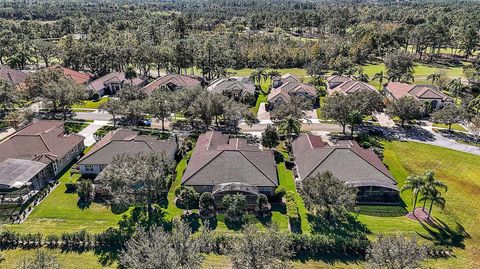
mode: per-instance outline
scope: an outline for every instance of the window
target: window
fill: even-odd
[[[85,165],[85,171],[88,172],[93,172],[94,170],[94,165]]]

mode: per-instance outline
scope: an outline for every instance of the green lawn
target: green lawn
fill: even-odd
[[[252,107],[251,110],[254,115],[257,115],[258,113],[259,108],[261,103],[266,103],[267,101],[267,95],[262,92],[258,95],[258,96],[255,107]]]
[[[64,232],[69,232],[78,231],[82,229],[95,233],[100,232],[110,227],[115,227],[121,218],[120,214],[113,214],[109,208],[102,204],[93,202],[88,208],[81,208],[77,205],[78,197],[76,193],[66,193],[66,187],[65,183],[78,181],[79,175],[70,176],[70,170],[67,170],[59,180],[59,185],[38,205],[34,209],[26,221],[21,224],[14,224],[4,225],[7,229],[23,233],[30,233],[39,232],[45,234],[61,234]]]
[[[113,269],[118,267],[115,264],[102,266],[102,265],[99,261],[100,256],[95,255],[94,251],[78,252],[66,252],[59,250],[50,250],[51,254],[55,255],[57,261],[62,269]],[[12,249],[3,251],[4,257],[5,259],[0,265],[1,268],[18,268],[17,263],[21,261],[23,257],[28,257],[34,254],[35,250]]]
[[[453,124],[452,126],[452,130],[460,131],[462,132],[466,132],[469,131],[465,129],[462,125],[458,124]],[[443,128],[448,129],[448,126],[444,124],[433,123],[432,127]]]
[[[70,134],[74,133],[78,133],[79,132],[85,128],[89,125],[87,122],[66,122],[64,126],[65,128],[65,132]]]
[[[414,69],[414,79],[415,79],[414,83],[421,84],[429,84],[432,82],[427,81],[427,76],[441,70],[445,70],[448,76],[452,79],[461,77],[463,78],[464,76],[462,67],[441,67],[422,64],[417,63]],[[362,66],[364,72],[368,75],[370,79],[374,79],[373,78],[375,74],[383,70],[386,74],[386,69],[383,63],[376,63],[374,64],[370,64]],[[377,79],[374,81],[370,81],[371,85],[378,89],[380,85]],[[386,81],[383,82],[386,83]]]
[[[109,98],[109,97],[105,96],[107,97],[102,97],[99,101],[87,100],[85,100],[80,103],[73,106],[71,107],[75,110],[76,109],[97,109],[104,103],[108,102]],[[78,111],[78,110],[76,111],[81,112],[83,111]]]

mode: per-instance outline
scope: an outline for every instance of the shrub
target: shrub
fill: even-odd
[[[215,203],[213,195],[209,192],[204,192],[206,193],[202,193],[200,197],[199,202],[200,215],[204,217],[208,217],[212,216],[215,210]]]
[[[77,182],[77,192],[80,200],[83,201],[90,202],[94,200],[95,194],[93,183],[89,180],[88,180],[84,179],[86,180],[81,180]]]
[[[191,187],[185,187],[181,188],[177,197],[178,199],[179,204],[187,209],[195,208],[198,206],[199,202],[199,197],[200,195]]]
[[[99,101],[100,100],[100,96],[99,93],[95,92],[96,93],[93,93],[91,97],[93,101]]]
[[[243,220],[243,215],[246,208],[246,197],[240,194],[236,194],[234,195],[227,195],[223,197],[222,201],[222,205],[226,208],[225,212],[227,221],[231,221],[234,222],[238,222]]]
[[[286,188],[283,186],[278,186],[275,190],[275,198],[280,199],[284,197],[286,193]]]
[[[271,206],[268,201],[268,199],[266,195],[264,194],[259,194],[257,197],[257,201],[256,210],[259,215],[263,216],[270,212]]]

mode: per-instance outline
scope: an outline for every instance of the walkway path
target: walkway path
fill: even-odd
[[[382,112],[383,113],[378,113],[374,115],[377,119],[380,126],[385,127],[394,127],[395,125],[395,123],[389,116]]]
[[[85,137],[84,142],[85,146],[87,147],[93,145],[96,141],[94,138],[94,133],[99,129],[104,126],[108,124],[108,121],[94,121],[94,122],[90,124],[85,128],[78,133],[78,134],[83,136]]]

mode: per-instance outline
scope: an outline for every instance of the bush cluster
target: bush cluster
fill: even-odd
[[[297,233],[301,232],[301,221],[296,202],[295,203],[294,193],[290,191],[289,190],[286,194],[286,214],[289,220],[291,232]]]

